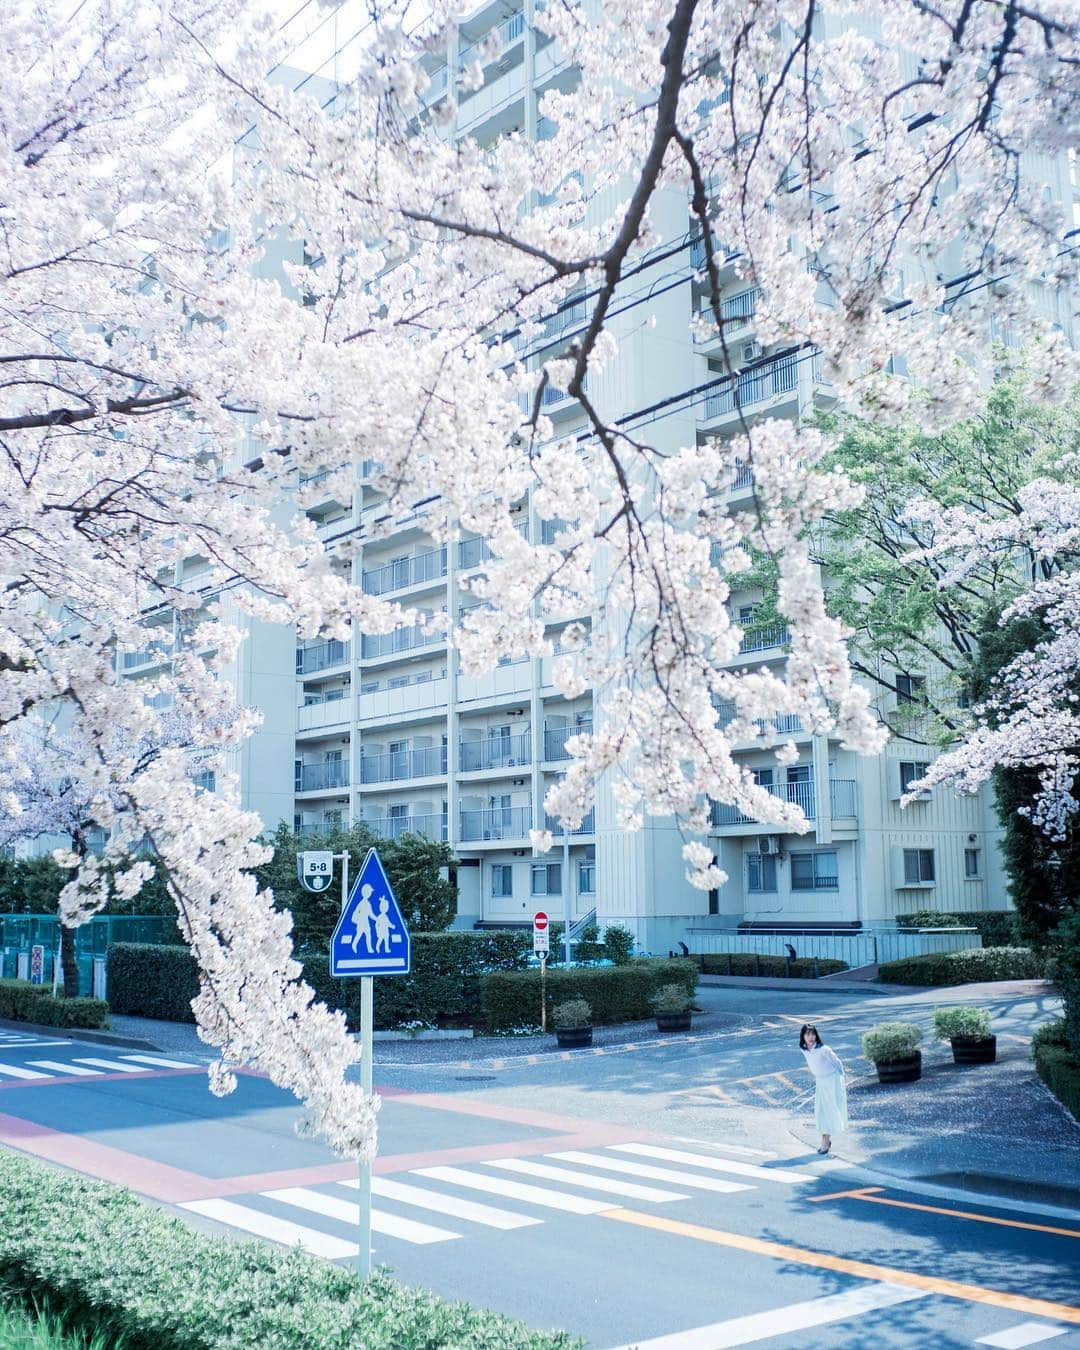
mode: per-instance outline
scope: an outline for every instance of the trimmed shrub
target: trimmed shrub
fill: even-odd
[[[691,997],[696,990],[698,975],[695,963],[683,958],[638,958],[624,966],[556,968],[547,972],[546,987],[548,1008],[573,998],[582,998],[591,1006],[593,1023],[599,1025],[648,1019],[652,1014],[650,997],[662,984],[681,983]],[[538,969],[521,972],[491,972],[480,979],[480,1003],[487,1029],[500,1031],[523,1025],[536,1025],[540,1019],[541,974]]]
[[[951,952],[927,954],[881,964],[877,977],[880,982],[915,985],[942,986],[971,983],[1045,978],[1048,969],[1044,959],[1027,948],[1005,947],[1001,948],[975,948]]]
[[[592,1025],[592,1011],[589,1005],[584,999],[575,998],[556,1005],[552,1012],[552,1021],[555,1027],[562,1029],[588,1027]]]
[[[278,1350],[435,1350],[439,1347],[470,1347],[479,1350],[571,1350],[582,1343],[562,1332],[541,1333],[500,1315],[445,1301],[426,1290],[404,1286],[379,1272],[362,1285],[350,1271],[313,1257],[257,1242],[205,1237],[126,1190],[53,1169],[21,1155],[0,1153],[0,1268],[6,1293],[29,1303],[41,1299],[69,1322],[129,1350]]]
[[[814,958],[801,957],[789,963],[786,957],[743,952],[727,954],[706,954],[700,958],[703,973],[716,975],[757,976],[773,978],[788,976],[790,967],[793,978],[815,978]],[[822,976],[837,973],[849,969],[848,963],[840,960],[818,958],[817,963],[817,973]]]
[[[25,1022],[49,1027],[98,1029],[107,1026],[109,1006],[105,1001],[87,997],[67,999],[61,996],[53,997],[49,986],[31,984],[28,980],[4,979],[0,981],[0,1019]]]
[[[1033,1034],[1032,1041],[1033,1052],[1040,1047],[1044,1046],[1067,1047],[1067,1025],[1064,1018],[1057,1018],[1040,1025]]]
[[[1076,1119],[1080,1122],[1080,1063],[1074,1060],[1065,1046],[1044,1041],[1038,1044],[1033,1043],[1035,1066],[1039,1076],[1050,1091]]]
[[[624,965],[629,963],[632,958],[635,945],[634,933],[623,925],[611,925],[605,930],[603,942],[606,956],[614,965]]]
[[[863,1056],[876,1064],[904,1059],[914,1054],[922,1039],[921,1029],[917,1025],[901,1022],[880,1023],[862,1035]]]
[[[935,1009],[933,1020],[934,1030],[936,1038],[944,1041],[957,1038],[985,1039],[991,1035],[991,1022],[989,1013],[983,1009],[964,1005]]]
[[[653,994],[650,1001],[654,1013],[658,1015],[677,1015],[690,1011],[694,999],[683,983],[673,983],[660,986]]]
[[[190,1004],[199,992],[198,966],[194,956],[186,945],[164,945],[117,943],[109,947],[107,953],[107,985],[110,1005],[114,1013],[192,1024],[195,1020]]]
[[[984,947],[1013,946],[1019,942],[1018,915],[1013,911],[978,911],[969,913],[928,910],[920,910],[896,916],[895,921],[900,928],[938,928],[961,927],[975,928],[979,933]]]

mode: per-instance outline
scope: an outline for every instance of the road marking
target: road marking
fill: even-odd
[[[730,1194],[755,1188],[745,1184],[709,1177],[696,1176],[649,1164],[632,1162],[572,1150],[551,1153],[546,1155],[557,1160],[597,1166],[624,1174],[662,1181],[684,1188],[704,1190],[716,1193]]]
[[[66,1076],[100,1076],[103,1070],[90,1068],[49,1060],[42,1061],[29,1061],[32,1066],[54,1071]]]
[[[1080,1238],[1080,1230],[1062,1228],[993,1216],[893,1199],[878,1193],[884,1188],[870,1187],[829,1195],[808,1198],[815,1203],[842,1198],[852,1198],[883,1205],[931,1213],[951,1217],[1067,1237]]]
[[[178,1061],[160,1056],[137,1054],[126,1054],[121,1057],[127,1061],[131,1061],[150,1066],[177,1069],[185,1069],[204,1068],[204,1065]]]
[[[665,1148],[648,1144],[626,1143],[607,1146],[614,1150],[695,1167],[703,1167],[759,1180],[779,1181],[793,1184],[817,1180],[817,1175],[785,1168],[766,1168],[758,1165]]]
[[[619,1208],[604,1210],[602,1217],[657,1230],[798,1264],[901,1285],[928,1293],[941,1295],[1080,1325],[1080,1307],[995,1290],[800,1248],[740,1234],[731,1233],[648,1213]]]
[[[1020,1350],[1025,1347],[1066,1334],[1067,1328],[1049,1326],[1044,1323],[1026,1322],[1009,1329],[978,1339],[975,1344],[997,1347],[1001,1350]]]
[[[557,1192],[497,1177],[477,1174],[449,1166],[416,1169],[414,1174],[550,1208],[578,1214],[596,1214],[616,1207],[610,1202]]]
[[[224,1199],[207,1199],[184,1202],[180,1208],[196,1213],[220,1223],[291,1247],[299,1246],[311,1254],[333,1260],[359,1256],[358,1244],[284,1220],[275,1216]]]
[[[52,1075],[35,1070],[11,1065],[0,1064],[0,1074],[7,1075],[22,1080],[48,1080]]]
[[[861,1285],[848,1291],[736,1318],[708,1326],[634,1343],[619,1350],[722,1350],[847,1319],[868,1312],[926,1297],[924,1293],[884,1283]]]
[[[146,1073],[147,1069],[135,1065],[97,1058],[87,1057],[77,1059],[74,1063],[94,1066],[114,1072],[139,1073]]]
[[[360,1226],[361,1213],[359,1204],[303,1187],[295,1187],[262,1192],[263,1197],[291,1205],[354,1227]],[[460,1238],[457,1233],[402,1217],[371,1209],[371,1230],[418,1245],[426,1245]]]
[[[0,1044],[0,1050],[7,1049],[40,1048],[45,1047],[68,1046],[73,1044],[71,1040],[49,1039],[38,1039],[27,1037],[25,1038]]]
[[[774,1152],[715,1141],[673,1136],[675,1142],[716,1149],[725,1152],[735,1153],[747,1157],[758,1157],[768,1159],[774,1159],[779,1156]]]
[[[486,1165],[542,1179],[572,1184],[585,1188],[645,1201],[664,1202],[689,1199],[686,1195],[639,1184],[577,1172],[571,1170],[522,1159],[489,1160]]]
[[[544,1221],[533,1216],[523,1215],[455,1196],[445,1195],[383,1177],[372,1177],[371,1184],[373,1194],[406,1204],[478,1223],[495,1229],[508,1230],[540,1224]],[[341,1183],[357,1190],[360,1184],[355,1178]]]

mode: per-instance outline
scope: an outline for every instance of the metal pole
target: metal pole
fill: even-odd
[[[571,964],[571,939],[570,932],[572,919],[570,863],[569,852],[569,833],[564,825],[563,838],[563,869],[564,927],[565,955],[565,965],[568,970]]]
[[[547,959],[545,955],[541,954],[540,958],[541,968],[541,1028],[543,1033],[546,1033],[546,969]]]
[[[373,998],[373,977],[363,976],[361,982],[361,1086],[364,1093],[370,1097],[373,1089],[372,1062]],[[360,1166],[359,1206],[360,1210],[359,1255],[359,1273],[362,1280],[370,1275],[371,1261],[371,1164],[363,1161]]]

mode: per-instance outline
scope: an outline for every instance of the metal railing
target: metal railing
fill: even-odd
[[[527,836],[532,824],[531,806],[519,806],[460,812],[460,837],[462,841],[475,841],[513,839],[523,839]]]
[[[595,834],[595,811],[590,811],[582,820],[580,824],[569,831],[570,836]],[[562,821],[545,813],[545,828],[557,837],[561,836],[565,830]]]
[[[349,786],[349,766],[345,760],[299,765],[295,777],[295,791],[305,791],[335,789]]]
[[[798,388],[798,357],[794,354],[789,354],[743,371],[706,395],[705,404],[705,418],[710,419],[735,411],[737,407],[744,408]]]
[[[816,802],[813,781],[800,781],[792,783],[780,783],[763,786],[769,794],[799,806],[808,820],[816,819]],[[830,779],[830,805],[833,816],[855,816],[855,780]],[[710,820],[713,827],[750,824],[761,824],[763,832],[774,827],[746,814],[734,805],[714,802],[711,807]]]
[[[753,628],[746,629],[745,635],[740,644],[740,653],[750,653],[783,646],[789,641],[789,633],[785,626],[778,625]]]
[[[460,541],[458,545],[458,567],[462,569],[470,568],[492,559],[496,556],[493,552],[487,540],[480,537],[476,537]],[[528,520],[524,519],[515,523],[514,527],[517,533],[523,538],[528,539]]]
[[[362,572],[362,589],[366,594],[379,595],[398,589],[447,576],[447,549],[443,547],[411,557],[398,559],[374,569]]]
[[[331,640],[309,646],[296,648],[296,673],[304,675],[313,673],[350,662],[351,644],[337,640]]]
[[[511,16],[479,39],[462,49],[458,57],[459,69],[463,71],[474,61],[479,60],[485,65],[499,58],[502,52],[485,58],[480,53],[481,45],[495,33],[499,36],[501,49],[524,35],[524,14],[518,13]]]
[[[527,731],[517,735],[489,737],[476,740],[463,740],[459,747],[459,767],[461,771],[472,771],[524,766],[532,763],[531,733]]]
[[[361,783],[375,783],[446,774],[447,768],[447,750],[445,744],[362,756],[360,762]]]
[[[371,659],[445,642],[445,634],[428,632],[421,624],[406,628],[400,628],[386,634],[378,634],[364,635],[362,639],[362,659]]]
[[[177,649],[171,630],[167,639],[160,642],[155,642],[145,648],[135,652],[126,652],[122,653],[121,661],[122,669],[126,670],[143,665],[160,663],[167,660]]]
[[[427,814],[365,818],[362,823],[366,825],[380,838],[395,839],[407,833],[414,833],[436,841],[446,841],[448,837],[448,818],[444,815],[431,813]]]
[[[856,802],[856,785],[855,780],[830,779],[830,808],[832,816],[855,817],[857,813]]]
[[[566,747],[566,741],[578,733],[589,734],[592,730],[591,720],[574,726],[544,729],[544,761],[551,761],[567,760],[571,757]]]

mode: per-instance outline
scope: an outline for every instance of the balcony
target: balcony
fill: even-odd
[[[362,659],[369,660],[414,650],[429,646],[445,643],[446,639],[445,634],[429,633],[421,624],[406,628],[400,628],[386,634],[364,635],[362,639]]]
[[[590,811],[582,820],[578,826],[568,830],[571,836],[591,835],[595,834],[595,811]],[[565,829],[563,824],[560,820],[545,813],[545,828],[551,832],[556,838],[561,837]]]
[[[362,573],[362,589],[366,594],[378,595],[447,576],[447,551],[444,547],[412,557],[395,560],[383,566]]]
[[[814,785],[810,780],[797,782],[762,785],[772,795],[799,806],[808,820],[816,819],[816,807]],[[855,780],[830,779],[830,807],[832,817],[855,817]],[[714,802],[711,809],[710,822],[714,828],[737,825],[759,825],[763,831],[772,828],[769,824],[760,822],[742,812],[734,805]]]
[[[724,384],[712,390],[706,395],[704,407],[704,420],[711,420],[797,390],[798,382],[798,356],[792,353],[755,366],[727,379]]]
[[[544,761],[559,761],[571,758],[570,754],[566,747],[566,741],[573,736],[579,734],[590,734],[592,730],[591,720],[572,727],[546,729],[544,733]]]
[[[484,66],[501,58],[506,47],[520,39],[524,33],[525,26],[523,13],[518,13],[511,16],[481,38],[460,50],[458,61],[459,69],[463,72],[472,64],[478,61]],[[497,37],[499,50],[497,55],[484,57],[480,49],[491,37]],[[466,98],[469,91],[464,91]]]
[[[803,733],[804,729],[800,717],[792,714],[776,714],[772,717],[754,719],[754,724],[761,735],[790,735]],[[713,705],[717,713],[719,725],[725,726],[737,717],[737,709],[735,702],[730,700],[721,700],[714,698]]]
[[[526,838],[532,825],[531,806],[519,806],[460,812],[460,838],[462,842],[494,841],[507,839],[520,840]]]
[[[296,674],[301,675],[308,675],[348,663],[351,658],[351,643],[331,640],[296,649]]]
[[[458,567],[463,570],[477,566],[496,557],[487,540],[479,537],[461,540],[458,545]],[[517,522],[514,527],[517,533],[523,538],[528,539],[528,521],[524,519]]]
[[[297,712],[297,731],[304,731],[348,721],[351,714],[350,690],[345,689],[332,691],[324,697],[307,696]]]
[[[446,841],[448,837],[448,823],[447,816],[439,814],[402,815],[373,818],[365,818],[362,822],[378,837],[386,839],[396,839],[407,833],[417,834],[435,841]]]
[[[295,776],[294,790],[298,792],[321,791],[340,789],[349,787],[349,776],[348,765],[344,760],[298,765]]]
[[[740,644],[740,655],[782,647],[789,642],[789,633],[785,626],[781,625],[765,626],[747,628]]]
[[[757,306],[762,294],[760,288],[752,287],[720,301],[721,331],[726,339],[730,339],[731,335],[753,323]],[[698,319],[709,325],[713,325],[713,311],[710,303],[705,299],[700,306],[697,313]],[[696,339],[701,346],[719,342],[720,334],[713,329]]]
[[[526,731],[516,736],[501,737],[497,736],[474,740],[463,740],[459,747],[459,768],[464,772],[498,769],[530,765],[532,757],[530,732]]]
[[[447,772],[447,751],[445,745],[439,745],[372,755],[362,755],[360,762],[361,782],[367,784],[443,775]]]
[[[167,636],[143,649],[135,652],[124,652],[121,656],[121,668],[125,671],[141,666],[164,663],[176,651],[177,645],[170,630]]]

